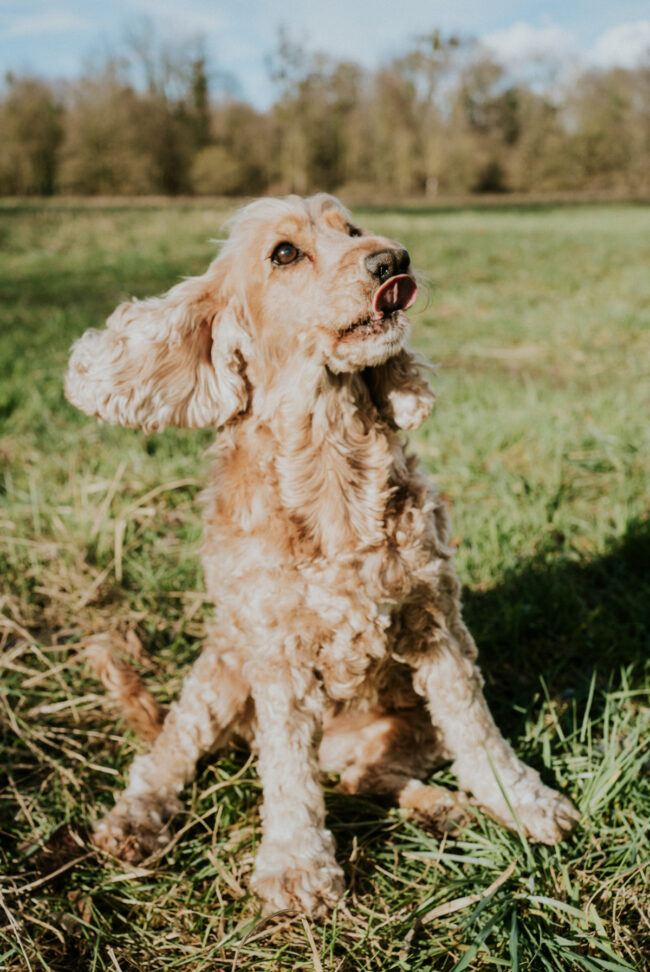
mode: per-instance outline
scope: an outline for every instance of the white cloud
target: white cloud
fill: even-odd
[[[560,26],[551,25],[544,27],[535,27],[523,21],[518,21],[506,29],[489,33],[481,37],[481,43],[486,47],[506,66],[514,66],[537,59],[548,59],[556,61],[562,61],[575,52],[575,43],[571,34]]]
[[[585,54],[585,59],[588,64],[595,67],[604,68],[615,67],[634,68],[640,63],[644,56],[650,54],[650,20],[641,20],[634,22],[622,23],[608,30],[599,37],[591,49]]]
[[[62,10],[58,11],[53,10],[20,17],[6,18],[0,29],[0,37],[5,39],[34,36],[48,34],[62,34],[79,30],[84,30],[91,26],[86,20],[71,12]]]
[[[481,43],[507,70],[512,78],[522,76],[525,81],[540,89],[548,90],[558,83],[566,83],[585,67],[604,69],[615,67],[633,68],[639,65],[644,57],[650,56],[650,19],[618,24],[603,32],[592,45],[579,47],[575,37],[562,27],[551,24],[541,28],[520,20],[505,29],[485,34],[480,39]]]

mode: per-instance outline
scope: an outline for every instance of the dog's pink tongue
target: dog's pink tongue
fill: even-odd
[[[391,277],[376,292],[373,303],[373,311],[378,318],[389,315],[397,310],[407,310],[414,302],[417,295],[417,285],[410,275],[403,274]]]

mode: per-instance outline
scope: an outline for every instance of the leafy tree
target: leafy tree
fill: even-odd
[[[277,97],[269,111],[260,112],[236,97],[234,80],[210,66],[201,38],[161,38],[149,21],[142,21],[126,36],[122,54],[66,86],[54,86],[35,78],[8,78],[0,95],[0,193],[48,194],[59,190],[78,193],[204,193],[237,195],[343,189],[356,197],[504,191],[537,192],[593,190],[622,193],[650,194],[650,59],[634,70],[587,71],[560,87],[557,58],[533,59],[514,74],[477,44],[435,31],[414,40],[401,56],[373,73],[354,63],[311,52],[282,32],[268,66]]]
[[[63,109],[51,86],[42,81],[29,77],[17,78],[10,75],[6,78],[7,92],[0,106],[0,194],[30,194],[51,195],[56,189],[57,155],[63,136],[62,121]]]
[[[153,191],[157,188],[155,166],[148,134],[150,119],[147,102],[119,74],[119,66],[110,63],[102,73],[73,84],[70,90],[65,118],[65,139],[61,150],[60,184],[64,191],[82,194],[139,194]]]

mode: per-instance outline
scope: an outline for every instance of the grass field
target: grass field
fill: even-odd
[[[61,381],[69,345],[85,328],[98,325],[122,298],[159,293],[185,274],[203,271],[227,211],[203,204],[82,206],[0,205],[0,720],[2,731],[0,810],[0,969],[105,970],[447,970],[502,969],[558,972],[645,969],[650,951],[650,789],[648,766],[650,595],[649,443],[650,208],[632,205],[365,211],[360,220],[403,241],[432,285],[413,317],[414,343],[441,366],[435,379],[438,407],[413,444],[450,501],[469,623],[480,646],[491,709],[520,754],[574,798],[584,817],[573,835],[559,848],[533,847],[480,814],[458,839],[436,840],[416,821],[387,806],[327,790],[327,807],[350,891],[330,922],[319,924],[290,913],[260,923],[257,901],[247,891],[259,826],[260,787],[246,751],[235,751],[203,767],[188,793],[181,837],[155,863],[132,870],[102,858],[82,843],[88,820],[110,805],[140,744],[125,727],[77,655],[80,640],[92,631],[133,632],[126,645],[162,702],[177,694],[185,669],[200,650],[207,605],[197,558],[200,534],[197,494],[205,480],[210,433],[175,431],[150,436],[97,424],[64,402]],[[435,778],[454,786],[444,769]]]

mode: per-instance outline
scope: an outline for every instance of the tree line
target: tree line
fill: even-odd
[[[145,30],[131,34],[122,53],[70,82],[57,83],[30,76],[7,75],[0,96],[0,195],[103,194],[135,195],[152,194],[246,195],[324,190],[347,192],[350,196],[433,197],[440,195],[495,192],[545,193],[587,191],[650,196],[650,58],[636,69],[585,70],[560,83],[551,64],[532,63],[513,79],[505,67],[477,43],[433,33],[414,42],[404,55],[374,72],[353,63],[306,51],[282,34],[268,65],[276,100],[263,112],[237,97],[236,82],[211,68],[202,43],[160,43]]]

